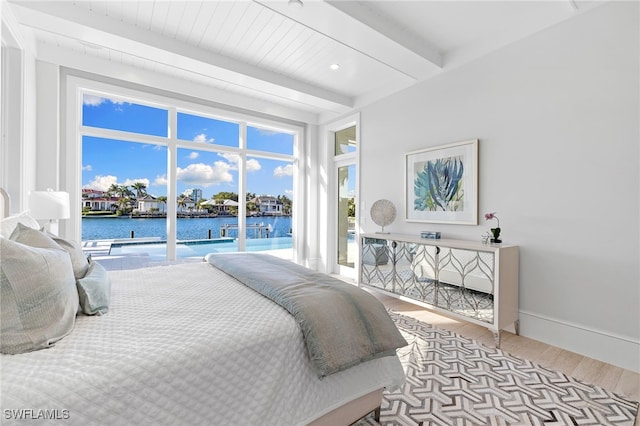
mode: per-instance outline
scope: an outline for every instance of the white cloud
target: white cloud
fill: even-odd
[[[192,151],[188,156],[188,158],[194,160],[192,159],[197,159],[199,157],[199,153],[194,151]]]
[[[238,154],[228,153],[218,153],[219,156],[222,157],[229,162],[233,170],[237,170],[237,166],[240,161],[240,157]]]
[[[82,169],[84,171],[92,171],[93,169],[92,170],[92,165],[85,165],[87,166],[83,166]]]
[[[163,176],[157,175],[153,183],[153,185],[158,186],[167,186],[168,182],[166,175],[161,175]]]
[[[108,175],[104,176],[100,175],[96,175],[93,180],[88,183],[85,188],[98,190],[103,191],[107,191],[112,184],[117,184],[117,177],[112,175]]]
[[[120,100],[116,100],[107,98],[100,96],[85,93],[83,96],[83,104],[91,106],[98,106],[107,101],[109,101],[116,105],[121,105],[125,103]]]
[[[229,162],[231,170],[238,170],[238,164],[242,158],[238,154],[228,153],[219,153],[218,155],[222,157]],[[247,172],[253,172],[261,170],[262,166],[258,160],[253,158],[247,159]]]
[[[214,143],[215,138],[208,138],[206,137],[208,136],[203,133],[199,134],[193,138],[193,142],[202,143]]]
[[[106,101],[106,99],[99,96],[92,95],[88,94],[84,94],[83,97],[83,104],[85,105],[94,106],[98,106],[104,102]]]
[[[281,177],[292,176],[293,174],[293,165],[288,163],[285,167],[279,166],[274,169],[273,175],[276,177]]]
[[[233,182],[233,175],[229,172],[232,168],[228,163],[221,161],[216,161],[213,166],[201,163],[191,164],[183,169],[178,167],[177,174],[177,180],[194,185],[198,185],[206,187],[213,185],[217,185],[221,183]]]
[[[145,178],[137,178],[133,179],[128,179],[122,184],[127,186],[131,186],[135,183],[139,182],[143,183],[146,187],[149,187],[150,182],[149,179]]]
[[[254,159],[248,159],[247,162],[246,166],[247,168],[247,172],[253,172],[257,171],[261,169],[261,165],[258,160]]]
[[[289,198],[292,198],[294,193],[295,192],[291,189],[286,189],[285,191],[285,195],[289,196]]]
[[[117,177],[112,175],[96,175],[92,181],[85,185],[85,188],[94,189],[103,191],[107,191],[113,184],[121,185],[125,185],[131,187],[134,183],[139,182],[144,183],[148,188],[150,184],[149,179],[145,178],[126,179],[123,183],[119,183]],[[160,177],[156,178],[156,182],[157,181]],[[165,184],[166,186],[166,178],[162,178],[165,179]]]
[[[280,131],[262,128],[256,128],[259,134],[264,136],[277,135],[283,133]]]

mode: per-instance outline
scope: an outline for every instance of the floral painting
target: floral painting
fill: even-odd
[[[407,220],[440,223],[477,224],[477,140],[470,140],[408,153],[406,157],[407,201],[406,206]]]

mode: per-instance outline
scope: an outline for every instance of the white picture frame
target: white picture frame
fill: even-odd
[[[478,139],[473,139],[442,145],[436,146],[407,153],[405,157],[405,204],[406,220],[410,222],[418,222],[474,225],[478,225]]]

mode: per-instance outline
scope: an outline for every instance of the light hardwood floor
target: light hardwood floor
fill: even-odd
[[[640,374],[565,350],[528,338],[503,331],[501,341],[501,349],[515,356],[527,359],[549,369],[561,372],[578,380],[598,386],[635,401],[640,401]],[[488,329],[474,324],[437,314],[422,307],[396,298],[375,290],[371,288],[370,292],[383,302],[385,306],[397,312],[417,319],[437,327],[457,333],[465,337],[474,339],[488,346],[494,346],[494,336]],[[640,426],[640,416],[637,416],[635,426]]]

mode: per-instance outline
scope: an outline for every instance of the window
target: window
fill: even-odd
[[[88,93],[83,94],[83,106],[82,125],[87,126],[156,136],[167,137],[168,125],[168,111],[165,109],[161,109],[124,100],[118,100]]]
[[[283,257],[293,258],[295,191],[297,160],[294,156],[299,129],[288,126],[249,124],[243,116],[236,119],[223,118],[204,107],[199,112],[193,104],[187,109],[183,103],[150,95],[146,101],[144,94],[138,93],[130,98],[114,87],[114,95],[92,91],[90,82],[83,88],[78,87],[83,102],[80,126],[82,206],[81,234],[83,241],[118,239],[117,253],[135,253],[135,243],[145,243],[138,252],[159,260],[181,257],[201,257],[210,251],[277,250]]]
[[[178,132],[177,135],[178,139],[183,140],[206,144],[219,145],[238,148],[240,139],[239,130],[239,124],[196,115],[178,112],[177,117]]]
[[[335,145],[334,155],[338,156],[339,155],[351,153],[356,152],[357,147],[356,138],[356,126],[352,126],[347,128],[339,130],[334,133],[334,147]]]

